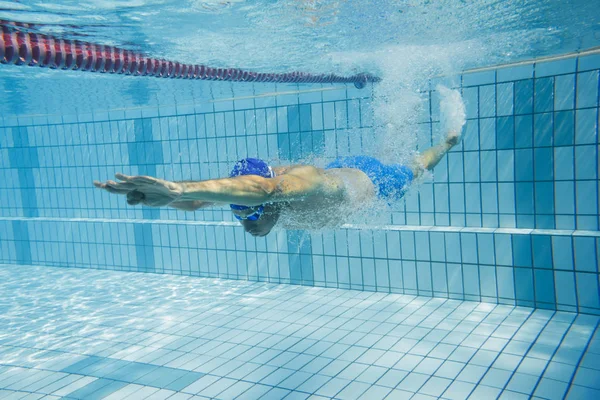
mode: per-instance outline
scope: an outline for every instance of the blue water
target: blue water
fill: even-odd
[[[28,1],[10,2],[0,9],[0,18],[33,24],[32,31],[63,37],[117,46],[184,63],[280,72],[296,71],[349,74],[367,71],[411,90],[421,89],[431,76],[450,75],[469,69],[585,50],[600,45],[600,18],[595,1],[575,0],[498,1],[486,0],[467,2],[458,0],[372,1],[364,2],[332,0],[231,0],[140,0],[128,2],[66,1],[49,2]],[[196,103],[211,98],[198,85],[157,80],[136,80],[67,73],[58,75],[39,69],[27,71],[17,68],[1,68],[0,83],[7,94],[0,99],[2,114],[67,114],[75,110],[79,113],[146,105],[165,105]],[[45,101],[50,92],[55,101]],[[215,97],[232,97],[228,96],[216,92]],[[37,79],[45,81],[42,88]]]
[[[188,81],[118,76],[0,65],[0,349],[0,398],[143,399],[391,399],[600,398],[599,336],[600,294],[599,76],[598,15],[594,2],[369,2],[332,2],[158,1],[133,3],[3,3],[0,17],[35,23],[40,31],[135,49],[174,60],[271,71],[372,72],[384,80],[360,90],[351,85],[291,85]],[[461,141],[426,178],[412,187],[401,202],[376,207],[338,229],[307,231],[277,229],[264,239],[246,235],[228,209],[215,207],[193,212],[127,206],[124,199],[94,189],[91,180],[111,178],[116,172],[153,175],[172,180],[207,179],[226,175],[235,161],[246,156],[261,157],[276,165],[299,162],[323,165],[339,156],[366,154],[388,161],[404,161],[442,138],[438,83],[461,90],[468,117]]]

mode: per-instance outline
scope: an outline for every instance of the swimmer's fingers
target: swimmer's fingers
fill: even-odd
[[[132,205],[136,205],[142,203],[145,199],[145,195],[141,192],[136,190],[132,190],[124,187],[119,187],[124,183],[117,183],[113,181],[108,181],[105,183],[97,181],[94,181],[94,186],[100,189],[105,190],[110,193],[117,194],[126,195],[127,200],[128,204]],[[129,186],[132,184],[127,184],[125,185]]]
[[[94,186],[97,188],[109,191],[110,192],[109,188],[108,190],[106,184],[98,181],[93,181]]]
[[[135,190],[136,186],[134,184],[126,182],[117,182],[110,180],[106,181],[106,185],[120,194],[125,194],[133,190]]]
[[[182,194],[183,188],[180,183],[168,181],[150,176],[129,176],[118,173],[115,175],[118,179],[122,180],[124,185],[132,185],[127,187],[133,190],[138,190],[146,193],[147,199],[149,194],[160,194],[171,198],[172,200]]]
[[[114,194],[126,194],[135,188],[135,186],[128,183],[120,182],[118,183],[110,180],[105,183],[94,181],[94,186],[100,189],[102,189]]]
[[[106,183],[98,182],[99,181],[94,181],[94,186],[97,188],[105,190],[110,193],[119,194],[120,194],[118,190],[110,186]]]
[[[143,184],[148,185],[154,185],[159,184],[160,180],[156,178],[148,176],[128,176],[120,173],[116,173],[115,176],[118,179],[125,182],[137,185]]]

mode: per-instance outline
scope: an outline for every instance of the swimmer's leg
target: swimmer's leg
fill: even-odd
[[[448,151],[460,141],[460,134],[466,121],[466,112],[464,103],[460,94],[457,90],[451,90],[443,86],[439,86],[435,88],[439,93],[441,98],[440,105],[440,116],[441,127],[447,132],[445,141],[439,145],[426,150],[416,156],[411,166],[415,177],[422,175],[425,170],[431,170],[438,164]]]
[[[415,178],[420,177],[426,170],[430,171],[436,166],[451,148],[458,144],[460,138],[460,134],[453,131],[448,134],[445,141],[439,145],[430,148],[416,155],[410,166]]]

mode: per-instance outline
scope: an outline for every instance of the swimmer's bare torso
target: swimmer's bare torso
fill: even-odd
[[[257,221],[245,220],[240,221],[247,232],[255,236],[266,236],[276,225],[288,229],[321,229],[327,227],[337,227],[345,223],[349,214],[355,209],[371,202],[375,197],[375,188],[370,179],[361,171],[349,168],[324,169],[307,166],[285,166],[272,168],[276,175],[281,176],[289,173],[300,176],[316,174],[321,175],[318,179],[324,181],[321,189],[306,198],[276,203],[265,204],[263,213]],[[254,210],[250,209],[244,213],[235,211],[243,215],[250,213]]]

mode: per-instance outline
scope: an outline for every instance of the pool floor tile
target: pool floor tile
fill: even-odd
[[[419,399],[560,398],[598,398],[600,371],[595,363],[599,317],[511,306],[417,297],[413,296],[151,274],[27,266],[0,266],[0,310],[0,396],[17,398],[118,399],[136,398],[161,399],[340,399],[344,400]],[[36,286],[31,285],[32,276],[38,281]]]

